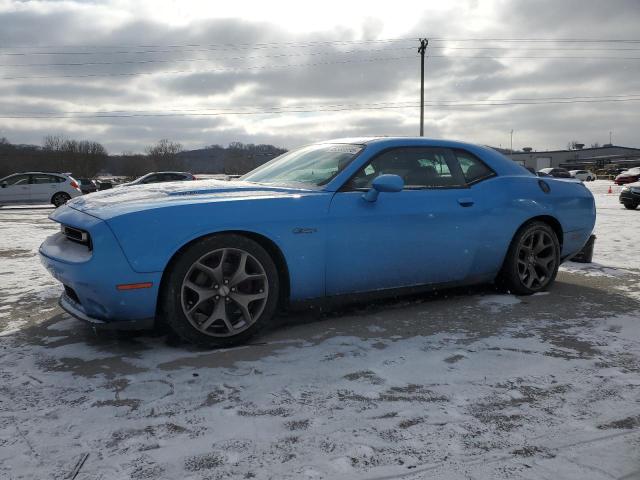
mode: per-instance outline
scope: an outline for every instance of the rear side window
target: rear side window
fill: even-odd
[[[463,150],[454,150],[454,154],[460,166],[467,184],[472,184],[491,177],[495,176],[495,172],[492,170],[478,158],[474,155]]]
[[[52,176],[53,175],[39,174],[33,174],[31,179],[31,183],[34,184],[41,184],[58,183],[62,181],[63,181],[60,177]]]
[[[165,174],[165,179],[162,181],[180,181],[185,180],[186,176],[181,174]]]

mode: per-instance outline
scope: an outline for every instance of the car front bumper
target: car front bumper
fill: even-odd
[[[640,192],[634,192],[630,190],[626,191],[624,191],[620,193],[619,199],[620,203],[629,203],[640,204]]]
[[[155,318],[150,318],[133,320],[119,321],[108,321],[90,317],[85,311],[81,304],[72,299],[67,293],[63,293],[59,299],[58,304],[63,310],[72,316],[89,324],[94,327],[99,329],[116,330],[141,330],[152,329],[155,323]]]
[[[67,206],[63,206],[56,210],[50,218],[65,225],[84,230],[90,234],[92,243],[90,248],[72,241],[61,233],[57,233],[47,238],[40,247],[41,262],[50,273],[65,286],[65,291],[59,301],[61,307],[71,315],[94,325],[106,328],[139,329],[153,325],[162,272],[141,273],[134,271],[128,262],[117,240],[106,223],[98,219],[77,211]],[[147,288],[122,289],[117,286],[146,284]]]

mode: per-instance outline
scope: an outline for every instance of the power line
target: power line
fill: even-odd
[[[208,107],[192,108],[178,108],[172,107],[149,110],[119,110],[79,111],[33,112],[23,113],[25,115],[93,114],[136,113],[177,112],[189,112],[234,111],[240,108],[254,108],[247,106],[225,107],[213,106]],[[532,102],[558,100],[585,100],[626,99],[635,100],[640,99],[640,93],[638,94],[624,94],[589,96],[588,95],[559,97],[538,97],[516,98],[497,98],[479,99],[471,100],[472,103],[491,102],[501,103],[506,102]],[[274,106],[268,107],[268,110],[285,109],[312,108],[366,106],[405,105],[411,106],[415,104],[415,100],[409,100],[405,101],[372,102],[362,103],[342,103]],[[450,103],[457,104],[465,102],[465,100],[453,99],[435,99],[431,101],[436,104],[443,104]]]
[[[437,41],[462,42],[472,42],[489,41],[496,42],[519,43],[576,43],[595,44],[602,43],[606,44],[611,43],[631,43],[633,44],[640,43],[640,39],[604,39],[582,38],[518,38],[484,37],[465,37],[430,37],[430,40]]]
[[[97,112],[88,112],[75,116],[69,115],[62,112],[51,115],[36,115],[30,114],[2,115],[0,119],[50,119],[115,118],[154,117],[182,117],[187,116],[202,117],[232,115],[257,115],[291,113],[308,113],[333,112],[359,110],[378,110],[414,108],[420,104],[414,102],[390,102],[386,104],[340,104],[311,107],[300,106],[295,108],[289,107],[273,107],[269,109],[243,111],[239,110],[229,111],[217,111],[213,112],[193,110],[186,110],[182,113],[178,112],[154,113],[136,113],[129,111],[113,111],[125,113]],[[568,96],[566,100],[543,100],[537,99],[530,101],[499,101],[493,100],[470,102],[446,103],[439,101],[424,102],[426,105],[438,108],[448,108],[496,106],[540,105],[563,104],[598,103],[640,101],[640,94],[634,98],[610,98],[586,97],[582,100],[572,99]]]
[[[169,44],[105,45],[60,44],[56,45],[1,45],[0,49],[40,49],[89,48],[97,49],[120,48],[170,48],[174,49],[198,47],[221,48],[262,48],[303,47],[323,45],[344,45],[403,42],[415,42],[419,37],[405,37],[403,38],[369,39],[353,40],[332,40],[273,42],[239,43],[219,43],[215,44],[199,43]],[[459,37],[433,36],[428,40],[443,42],[477,42],[481,41],[515,43],[558,43],[565,44],[569,43],[588,44],[616,44],[621,43],[640,44],[640,39],[605,39],[583,38],[543,38],[539,37],[527,38],[501,37]],[[54,54],[57,52],[29,52],[33,54]],[[62,54],[72,54],[75,52],[58,52]],[[110,53],[102,51],[96,53]],[[78,52],[79,55],[86,52]]]
[[[19,80],[38,79],[71,78],[114,77],[168,74],[190,74],[224,72],[235,72],[240,73],[250,70],[264,70],[286,68],[293,68],[352,63],[367,63],[379,61],[394,61],[415,58],[414,56],[399,56],[397,57],[380,57],[364,59],[333,61],[309,63],[256,66],[248,66],[241,69],[233,68],[222,68],[198,70],[182,70],[114,73],[78,74],[58,75],[16,75],[0,77],[0,80]],[[482,55],[426,55],[430,58],[454,58],[485,59],[504,60],[509,59],[572,60],[595,60],[618,61],[639,61],[640,57],[583,56],[551,56],[529,55],[504,56]],[[147,61],[121,62],[134,64],[155,63],[159,62],[166,63],[172,63],[173,61],[157,60],[159,61]]]
[[[224,107],[216,106],[192,108],[182,108],[172,107],[160,108],[152,110],[113,110],[89,111],[67,111],[45,112],[29,112],[29,114],[37,114],[41,115],[56,114],[74,114],[91,113],[96,114],[107,113],[143,113],[166,112],[196,112],[234,110],[241,108],[254,108],[249,106]],[[484,102],[528,102],[556,100],[572,100],[622,98],[622,99],[640,97],[640,94],[626,94],[604,95],[591,96],[587,95],[555,97],[531,97],[509,98],[498,98],[476,99],[471,101],[475,103]],[[287,105],[266,107],[270,109],[283,108],[291,109],[298,108],[321,107],[329,107],[368,106],[387,105],[414,104],[415,100],[408,100],[406,101],[370,102],[364,103],[343,103],[296,105]],[[434,99],[433,102],[442,103],[456,103],[465,102],[465,100],[453,99]]]
[[[180,48],[203,47],[246,48],[258,48],[305,47],[317,45],[343,45],[385,43],[404,42],[415,41],[417,37],[409,37],[407,38],[367,39],[357,40],[324,40],[310,41],[276,42],[234,43],[229,43],[205,44],[201,43],[181,44],[149,44],[127,45],[82,45],[78,44],[72,45],[32,45],[34,46],[22,45],[10,46],[6,45],[0,46],[0,49],[27,49],[36,48],[40,49],[57,48],[131,48]]]
[[[40,63],[18,64],[5,64],[4,67],[28,67],[51,66],[82,66],[105,65],[139,64],[160,63],[189,62],[208,61],[206,62],[220,61],[257,60],[267,58],[277,58],[300,57],[330,55],[345,55],[374,52],[396,51],[401,50],[413,49],[413,47],[395,47],[393,48],[388,48],[368,50],[355,50],[327,52],[295,53],[269,55],[251,56],[229,57],[194,58],[188,59],[173,59],[127,60],[110,62],[84,62],[62,63]]]
[[[591,60],[589,59],[606,60],[640,60],[640,57],[622,57],[600,56],[579,56],[577,55],[573,56],[565,55],[561,56],[539,55],[517,55],[513,56],[475,55],[429,55],[429,58],[472,58],[495,59],[565,59],[584,59]]]
[[[517,48],[535,49],[535,51],[566,51],[570,52],[577,51],[594,51],[598,52],[619,51],[640,51],[640,48],[618,47],[611,48],[597,47],[589,47],[585,48],[581,47],[541,47],[537,45],[533,47],[526,46],[522,47],[521,46],[501,47],[479,47],[457,46],[431,46],[431,49],[454,50],[513,50]]]
[[[401,56],[397,57],[377,57],[365,59],[346,60],[309,63],[260,66],[253,66],[243,67],[242,69],[226,68],[195,70],[152,71],[148,72],[112,73],[84,74],[62,75],[12,76],[0,77],[1,80],[36,79],[69,78],[111,77],[116,77],[146,75],[165,74],[204,73],[227,72],[234,72],[241,73],[250,70],[264,70],[284,68],[291,68],[352,63],[367,63],[379,61],[393,61],[409,59],[414,59],[414,56]]]
[[[64,52],[0,52],[0,56],[20,57],[31,56],[43,56],[54,55],[75,56],[82,55],[84,56],[134,54],[138,55],[143,54],[182,53],[193,53],[227,51],[236,51],[238,48],[222,48],[215,47],[211,48],[204,48],[180,50],[152,50],[106,51]],[[537,46],[533,47],[526,46],[522,47],[518,46],[517,48],[535,48],[536,51],[585,52],[609,52],[640,51],[640,48],[618,47],[611,48],[595,47],[553,47],[549,48]],[[489,46],[485,47],[451,46],[436,46],[431,46],[431,49],[446,50],[472,50],[476,51],[491,50],[497,50],[508,51],[513,50],[517,47],[493,47]],[[271,58],[289,56],[320,55],[355,53],[364,50],[338,51],[294,54],[262,55],[261,58]],[[29,66],[52,65],[79,65],[96,64],[93,62],[85,63],[71,63],[67,64],[63,63],[21,64],[7,64],[4,66]],[[368,51],[402,50],[414,48],[411,46],[403,46],[405,47],[384,48]],[[103,64],[127,63],[129,62],[106,62]],[[259,46],[251,50],[257,50],[261,49]]]

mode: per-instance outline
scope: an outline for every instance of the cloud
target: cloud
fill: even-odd
[[[337,3],[332,0],[312,10],[233,4],[212,8],[210,2],[182,2],[180,11],[167,1],[127,3],[123,0],[0,2],[0,61],[0,111],[3,115],[103,111],[164,113],[173,112],[181,116],[123,116],[119,118],[83,118],[45,119],[0,119],[0,134],[15,142],[39,143],[45,134],[62,133],[75,138],[90,138],[100,141],[111,151],[142,151],[146,145],[166,136],[190,148],[234,141],[274,144],[287,147],[333,137],[360,135],[413,135],[418,131],[419,66],[416,41],[348,43],[357,39],[429,37],[425,90],[425,130],[429,136],[463,139],[485,144],[505,145],[513,128],[515,146],[562,148],[570,139],[604,143],[613,129],[615,143],[637,146],[638,102],[448,107],[439,104],[449,99],[472,104],[478,100],[640,94],[640,60],[617,60],[611,57],[640,57],[640,43],[507,42],[494,39],[514,38],[543,40],[576,38],[635,39],[640,18],[637,0],[623,0],[614,4],[593,0],[559,2],[555,1],[420,2],[398,5],[373,5],[366,11],[344,3],[339,16],[329,12]],[[217,112],[244,112],[260,110],[325,109],[329,104],[334,111],[272,113],[257,115],[202,115]],[[406,108],[379,109],[390,102],[408,102]],[[354,104],[369,104],[369,110],[357,110]],[[532,58],[557,56],[589,58]],[[186,116],[187,110],[201,115]]]

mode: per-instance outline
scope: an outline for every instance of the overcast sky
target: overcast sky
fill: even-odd
[[[611,130],[614,144],[640,147],[640,0],[438,1],[353,2],[326,0],[317,2],[144,0],[26,1],[0,0],[0,120],[0,134],[14,143],[41,143],[45,134],[101,141],[111,153],[138,152],[161,138],[169,138],[189,148],[233,142],[270,143],[287,148],[327,138],[363,135],[417,135],[419,126],[419,62],[417,37],[428,37],[425,90],[425,137],[458,139],[508,148],[512,128],[514,149],[530,146],[537,150],[565,148],[569,141],[608,143]],[[572,102],[531,105],[489,105],[506,102]],[[588,38],[607,42],[565,41]],[[96,112],[107,112],[108,118],[96,118]]]

